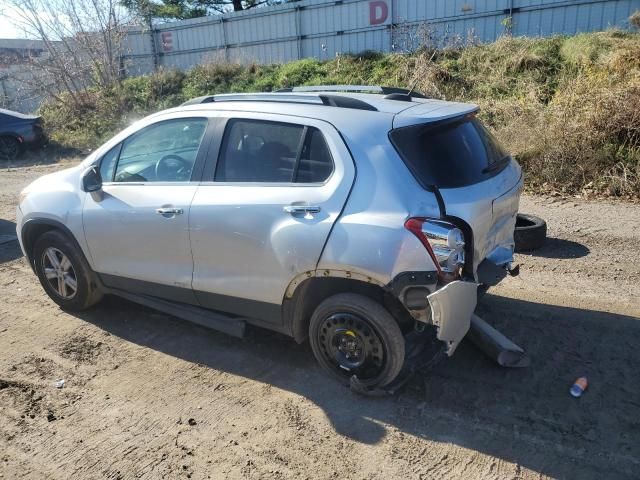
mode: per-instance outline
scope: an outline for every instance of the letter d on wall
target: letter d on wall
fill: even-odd
[[[370,21],[370,25],[377,25],[385,23],[388,17],[388,6],[386,1],[380,0],[370,1],[369,4]]]

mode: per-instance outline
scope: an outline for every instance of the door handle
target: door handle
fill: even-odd
[[[291,214],[308,214],[319,213],[322,209],[318,206],[296,205],[288,205],[283,207],[284,211]]]
[[[156,208],[156,213],[160,214],[161,215],[180,215],[184,213],[183,208],[167,207]]]

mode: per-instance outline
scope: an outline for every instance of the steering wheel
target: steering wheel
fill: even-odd
[[[157,180],[165,180],[169,181],[174,180],[181,180],[183,175],[189,175],[191,167],[190,162],[179,156],[180,155],[170,154],[164,156],[158,160],[155,166],[155,175]]]

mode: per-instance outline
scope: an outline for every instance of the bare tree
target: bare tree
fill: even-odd
[[[83,90],[92,85],[103,87],[111,86],[119,82],[121,70],[121,58],[125,33],[123,29],[123,10],[119,5],[117,0],[9,0],[15,7],[21,26],[29,37],[41,40],[45,54],[30,57],[26,67],[32,72],[29,76],[30,87],[41,90],[41,94],[61,99],[60,93],[65,92],[70,100],[78,104],[82,103]]]

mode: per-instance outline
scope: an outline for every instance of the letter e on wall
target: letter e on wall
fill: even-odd
[[[161,41],[162,51],[165,52],[169,52],[173,50],[173,43],[172,32],[162,32],[161,35]]]
[[[388,19],[389,9],[386,1],[382,0],[378,0],[374,1],[369,1],[369,21],[370,25],[377,25],[384,24]]]

